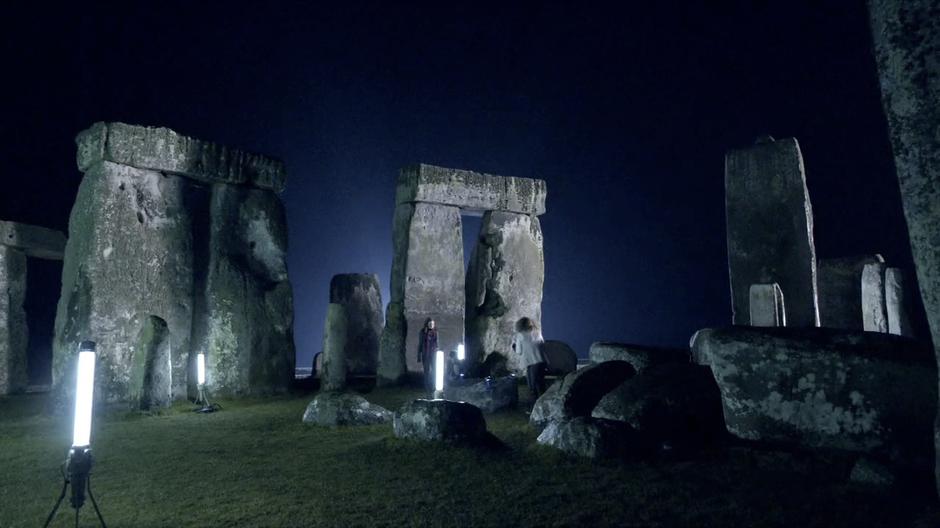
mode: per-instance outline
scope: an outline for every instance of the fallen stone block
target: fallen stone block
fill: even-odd
[[[619,458],[635,458],[647,455],[654,451],[654,445],[642,434],[623,422],[592,418],[583,416],[549,423],[537,438],[539,444],[554,448],[571,455],[594,459]]]
[[[479,408],[485,413],[491,413],[505,409],[514,408],[518,402],[518,379],[511,376],[497,378],[487,379],[471,379],[455,380],[445,385],[444,394],[444,399],[469,403]]]
[[[393,418],[393,413],[385,408],[371,403],[359,395],[341,392],[320,392],[308,405],[303,416],[303,422],[323,426],[347,426],[372,425],[391,422]]]
[[[676,349],[609,342],[596,342],[591,345],[589,356],[591,363],[601,363],[607,361],[624,361],[632,365],[637,372],[641,371],[651,366],[668,363],[689,363],[690,359],[689,351],[685,349]]]
[[[480,408],[468,403],[443,400],[418,399],[405,404],[394,416],[393,429],[396,437],[424,441],[451,442],[476,444],[488,442],[485,419]]]
[[[536,402],[530,415],[530,424],[539,429],[543,428],[550,422],[568,419],[581,416],[589,416],[602,397],[628,379],[634,376],[636,371],[629,363],[622,361],[609,361],[590,365],[569,374],[551,385],[548,389]]]

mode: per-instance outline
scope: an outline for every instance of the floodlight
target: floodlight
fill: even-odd
[[[465,347],[462,343],[458,345],[457,350],[457,357],[458,361],[464,361],[465,359]]]
[[[435,390],[439,393],[443,391],[444,387],[444,380],[445,358],[444,353],[441,349],[436,352],[435,379]]]
[[[70,485],[72,491],[69,504],[76,510],[75,520],[77,526],[79,512],[85,501],[85,492],[87,491],[102,527],[106,526],[91,490],[90,477],[93,460],[90,445],[90,438],[94,396],[94,379],[96,356],[96,343],[92,341],[82,341],[79,347],[76,372],[76,384],[72,447],[70,449],[65,463],[64,482],[60,495],[54,507],[47,518],[44,526],[48,527],[61,504]]]
[[[197,353],[197,381],[198,385],[205,385],[205,353]]]
[[[196,357],[197,398],[195,403],[201,406],[194,409],[195,412],[206,413],[214,412],[222,407],[217,404],[210,403],[207,396],[206,383],[206,360],[204,352],[199,352]]]

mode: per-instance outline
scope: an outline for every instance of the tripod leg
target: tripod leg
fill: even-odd
[[[62,490],[56,502],[54,507],[48,516],[42,528],[47,528],[50,524],[53,518],[61,504],[63,500],[67,490],[69,484],[68,480],[65,480]]]
[[[92,503],[102,528],[107,528],[105,522],[92,492],[90,481],[90,477],[89,475],[87,486],[87,490]]]

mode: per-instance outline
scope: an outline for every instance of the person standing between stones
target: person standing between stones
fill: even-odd
[[[512,347],[520,359],[522,366],[526,368],[526,374],[527,384],[535,399],[539,398],[545,391],[545,377],[546,363],[541,348],[544,340],[534,321],[526,316],[515,322],[515,332]]]
[[[417,362],[423,365],[424,381],[427,390],[434,390],[434,373],[435,355],[438,348],[438,335],[434,319],[428,318],[425,322],[419,337]]]

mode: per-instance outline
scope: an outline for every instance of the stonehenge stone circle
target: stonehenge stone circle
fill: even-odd
[[[278,195],[285,183],[284,165],[277,160],[182,136],[167,128],[152,128],[115,123],[97,123],[77,136],[78,166],[84,174],[69,222],[69,239],[65,249],[62,286],[55,326],[53,380],[60,398],[69,398],[77,343],[90,338],[98,342],[97,397],[102,402],[130,404],[133,408],[145,404],[143,379],[170,379],[171,398],[183,398],[195,388],[195,355],[205,352],[207,384],[215,394],[267,393],[285,391],[293,379],[294,358],[292,293],[286,270],[286,218]],[[169,350],[169,364],[149,359],[154,350]],[[162,343],[143,339],[147,325],[167,329],[150,333]],[[159,403],[165,403],[161,394],[150,394]],[[134,369],[144,363],[144,376]]]
[[[342,304],[330,303],[327,312],[323,338],[323,352],[322,371],[320,375],[321,384],[320,388],[324,391],[341,391],[346,388],[348,371],[345,355],[348,338],[348,323],[347,310]]]
[[[397,385],[403,382],[407,374],[407,368],[405,354],[405,342],[407,331],[402,303],[393,303],[389,302],[386,308],[385,325],[381,332],[377,373],[377,386],[390,386]]]
[[[885,299],[889,333],[913,338],[914,334],[910,316],[909,297],[907,279],[903,271],[897,268],[888,267],[885,271]]]
[[[372,375],[376,374],[380,335],[383,325],[382,302],[378,276],[374,274],[339,274],[332,277],[330,285],[330,303],[342,304],[346,308],[347,322],[347,329],[345,359],[348,373],[355,375]]]
[[[750,285],[777,283],[785,297],[787,326],[811,327],[819,325],[816,282],[816,261],[813,237],[813,218],[800,148],[796,140],[791,138],[776,141],[767,137],[751,147],[729,151],[726,156],[725,177],[728,252],[732,299],[733,324],[751,325],[749,313]]]
[[[862,313],[862,276],[865,265],[884,263],[883,257],[879,254],[862,256],[827,259],[820,259],[817,265],[819,314],[822,327],[861,330],[864,328]]]
[[[862,271],[861,282],[861,303],[863,330],[868,331],[886,333],[888,329],[885,299],[885,286],[884,282],[885,266],[881,261],[865,265]]]
[[[391,303],[401,303],[405,325],[404,353],[409,371],[420,370],[416,357],[418,337],[426,319],[433,318],[437,324],[439,349],[452,350],[466,341],[480,344],[467,347],[469,361],[482,361],[484,353],[500,352],[509,357],[511,332],[509,321],[525,315],[539,322],[544,272],[541,231],[537,216],[545,212],[546,186],[543,180],[498,176],[421,164],[402,169],[398,179],[393,230],[394,253],[391,277]],[[464,268],[461,214],[482,214],[484,223],[468,278]]]
[[[869,8],[875,55],[880,81],[883,105],[887,119],[918,282],[930,329],[937,359],[940,363],[940,231],[940,134],[936,131],[940,118],[940,18],[936,16],[938,9],[938,0],[870,0]],[[940,420],[935,429],[935,450],[940,453]],[[940,456],[936,465],[936,482],[940,493]]]

